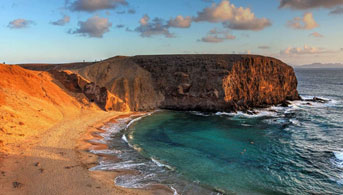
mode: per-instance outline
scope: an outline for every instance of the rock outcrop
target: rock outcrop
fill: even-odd
[[[278,60],[269,57],[246,55],[182,55],[170,56],[166,55],[164,56],[138,56],[131,58],[134,62],[151,73],[156,91],[163,93],[164,99],[158,107],[163,108],[181,110],[220,111],[225,111],[246,110],[250,108],[279,104],[287,100],[295,100],[300,98],[297,92],[297,80],[292,68]]]
[[[111,108],[115,110],[121,109],[126,106],[132,111],[141,111],[152,110],[157,108],[179,110],[220,111],[229,111],[246,110],[257,107],[264,107],[283,103],[288,100],[300,100],[297,90],[297,80],[293,68],[274,58],[252,55],[160,55],[155,56],[114,57],[104,61],[80,66],[64,65],[71,71],[75,73],[64,85],[72,90],[81,90],[88,98],[97,100],[103,109]],[[80,75],[91,84],[82,84],[79,79]],[[64,69],[57,66],[50,66],[56,69]],[[108,97],[114,98],[108,101]]]
[[[59,81],[70,91],[76,93],[83,93],[87,97],[90,102],[94,102],[101,108],[107,111],[111,111],[112,110],[125,112],[130,110],[129,106],[123,101],[119,98],[108,91],[105,87],[101,87],[97,85],[93,82],[91,82],[76,74],[72,73],[68,71],[60,71],[54,70],[49,72]]]

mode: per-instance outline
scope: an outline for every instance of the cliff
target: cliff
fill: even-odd
[[[276,59],[268,57],[252,55],[161,55],[157,56],[116,57],[100,62],[76,67],[71,65],[65,67],[74,73],[81,76],[100,87],[104,87],[116,100],[106,102],[102,101],[102,108],[106,108],[106,104],[118,105],[112,101],[121,102],[129,107],[130,111],[143,111],[157,109],[157,108],[179,110],[220,111],[230,111],[245,110],[256,107],[264,107],[283,103],[288,100],[296,100],[300,99],[297,91],[297,80],[293,68]],[[53,66],[56,69],[64,70],[64,68]],[[116,106],[108,106],[116,111]]]
[[[6,65],[0,64],[0,157],[2,152],[11,149],[14,144],[21,143],[24,139],[29,139],[43,132],[43,130],[50,128],[65,117],[78,114],[82,110],[86,109],[95,110],[101,110],[88,101],[86,96],[78,93],[74,93],[68,90],[48,72],[34,71],[27,70],[18,66]]]

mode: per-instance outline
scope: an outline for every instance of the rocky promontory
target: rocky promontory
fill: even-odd
[[[104,110],[119,110],[143,111],[159,109],[210,111],[228,111],[247,110],[251,108],[262,107],[284,103],[288,100],[300,100],[297,90],[297,80],[293,68],[274,58],[254,55],[152,55],[150,56],[116,57],[95,63],[83,63],[66,65],[22,66],[29,69],[49,71],[68,89],[74,92],[83,93],[90,101],[94,101]]]

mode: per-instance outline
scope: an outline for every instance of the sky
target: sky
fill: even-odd
[[[0,0],[0,61],[8,64],[25,63],[58,63],[101,60],[118,55],[132,56],[137,55],[160,54],[253,54],[270,56],[280,59],[291,65],[298,65],[314,63],[343,63],[343,0],[215,0],[47,0]]]

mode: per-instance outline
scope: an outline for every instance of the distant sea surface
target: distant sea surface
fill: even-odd
[[[114,180],[117,185],[130,188],[141,188],[148,187],[152,184],[163,184],[168,186],[177,194],[343,194],[343,69],[295,69],[299,84],[298,90],[303,99],[310,99],[314,96],[329,100],[325,103],[294,101],[288,108],[274,107],[257,111],[257,115],[250,115],[243,113],[214,113],[159,111],[148,116],[136,118],[127,125],[130,119],[123,119],[122,123],[112,125],[104,135],[104,141],[110,146],[110,150],[93,152],[98,153],[104,153],[118,156],[121,160],[117,162],[106,160],[101,160],[99,165],[91,170],[113,170],[132,169],[138,172],[134,175],[123,175]]]

